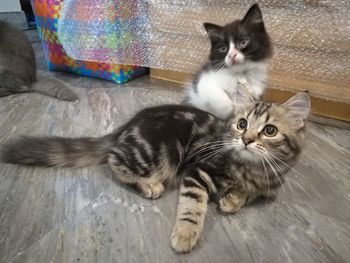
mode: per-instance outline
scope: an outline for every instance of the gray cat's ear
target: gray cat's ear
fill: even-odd
[[[263,24],[263,19],[261,11],[258,4],[256,2],[255,4],[251,6],[249,10],[247,12],[243,19],[242,18],[243,23],[258,24]]]
[[[248,105],[253,103],[256,101],[245,85],[238,83],[236,91],[236,94],[233,100],[235,109],[236,108],[243,108]]]
[[[223,27],[215,24],[209,23],[207,23],[207,22],[203,24],[204,27],[210,38],[215,37],[221,37],[222,33]]]
[[[302,121],[306,120],[310,112],[311,105],[310,101],[310,97],[308,92],[300,92],[292,97],[286,102],[282,105],[287,111],[288,115],[295,120],[302,120]]]

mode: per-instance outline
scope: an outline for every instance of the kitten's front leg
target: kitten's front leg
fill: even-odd
[[[277,194],[277,189],[269,189],[269,191],[258,191],[254,188],[248,184],[248,191],[243,187],[232,186],[226,189],[224,194],[219,201],[218,209],[222,212],[227,213],[235,213],[239,211],[241,207],[248,204],[252,202],[259,197],[265,197],[268,199],[275,199]]]
[[[188,252],[197,244],[204,226],[204,222],[207,211],[207,205],[210,193],[215,191],[215,186],[207,173],[199,169],[192,169],[187,171],[182,180],[180,190],[179,201],[175,225],[174,225],[171,237],[171,246],[178,252]]]
[[[247,88],[248,86],[251,94],[252,96],[253,94],[254,99],[259,100],[264,93],[265,89],[266,89],[266,85],[264,81],[257,79],[248,79]]]
[[[241,208],[241,207],[245,205],[247,198],[247,193],[244,188],[240,188],[236,186],[232,186],[226,190],[224,194],[220,199],[219,201],[218,208],[221,212],[226,213],[234,213],[238,212]]]

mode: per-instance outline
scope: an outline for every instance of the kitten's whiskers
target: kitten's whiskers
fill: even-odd
[[[286,176],[286,171],[284,171],[280,165],[268,154],[267,157],[274,165],[278,170],[280,173],[282,178],[285,178]],[[294,194],[293,187],[290,181],[283,179],[286,181],[287,185],[289,188],[292,195],[293,200],[294,198]]]
[[[229,141],[214,141],[216,142],[211,142],[205,143],[191,150],[186,157],[185,160],[187,160],[206,151],[210,151],[213,150],[227,146],[235,145],[233,142]]]
[[[272,154],[269,152],[268,152],[270,156],[274,158],[277,161],[281,163],[287,167],[291,170],[297,175],[298,175],[303,179],[311,186],[313,187],[311,182],[307,179],[305,175],[301,174],[299,171],[292,167],[282,160],[276,156]],[[295,182],[299,187],[305,194],[309,195],[309,193],[305,191],[304,187],[303,187],[299,184]]]
[[[284,192],[287,193],[281,180],[278,173],[276,171],[274,166],[267,157],[266,155],[262,155],[262,156],[267,162],[271,168],[273,172],[274,176],[275,175],[279,182]]]
[[[267,187],[268,189],[267,194],[267,198],[268,200],[269,192],[269,186],[270,186],[268,173],[266,167],[265,162],[262,156],[259,154],[259,155],[261,162],[263,165],[265,173],[265,179],[267,179]]]
[[[209,159],[210,160],[211,160],[220,156],[227,152],[232,150],[233,149],[233,145],[231,143],[231,147],[222,147],[218,149],[216,149],[208,153],[207,153],[195,162],[190,165],[191,166],[192,166],[198,163]]]

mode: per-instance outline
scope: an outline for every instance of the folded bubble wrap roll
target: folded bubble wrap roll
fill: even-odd
[[[130,65],[122,65],[118,63],[106,61],[89,61],[86,57],[74,58],[70,57],[62,45],[57,32],[57,28],[60,17],[62,6],[64,4],[64,0],[31,0],[36,19],[38,32],[42,42],[42,43],[49,70],[70,72],[76,74],[105,79],[121,84],[142,75],[147,72],[147,68]]]
[[[210,22],[225,24],[243,16],[249,7],[255,1],[241,0],[223,1],[219,0],[90,0],[66,0],[62,8],[58,29],[58,35],[68,55],[77,59],[86,59],[99,62],[130,64],[190,73],[195,72],[206,59],[209,51],[209,42],[202,26],[203,22]],[[340,0],[260,0],[259,4],[262,10],[266,27],[274,43],[274,56],[270,72],[272,76],[287,76],[290,80],[303,81],[297,88],[310,90],[313,96],[350,103],[350,1]],[[284,88],[292,90],[296,89],[293,85]],[[81,20],[74,19],[77,15]]]

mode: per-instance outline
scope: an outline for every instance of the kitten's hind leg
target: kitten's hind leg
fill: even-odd
[[[136,182],[126,183],[128,186],[137,192],[142,196],[149,199],[157,199],[161,196],[165,189],[164,185],[162,182],[149,180],[143,180],[145,181],[140,181]]]
[[[197,244],[204,226],[204,222],[207,211],[207,205],[210,193],[215,192],[215,186],[207,173],[199,169],[186,170],[182,180],[180,190],[176,221],[172,231],[171,240],[171,244],[175,251],[180,252],[188,252]]]
[[[123,154],[113,153],[109,155],[108,163],[110,167],[114,173],[115,178],[120,182],[126,185],[137,192],[137,193],[146,198],[152,199],[156,199],[160,197],[165,190],[164,183],[166,180],[170,180],[175,177],[176,169],[172,167],[165,161],[155,167],[149,163],[150,166],[142,165],[136,161],[130,161],[131,155],[123,156]]]

